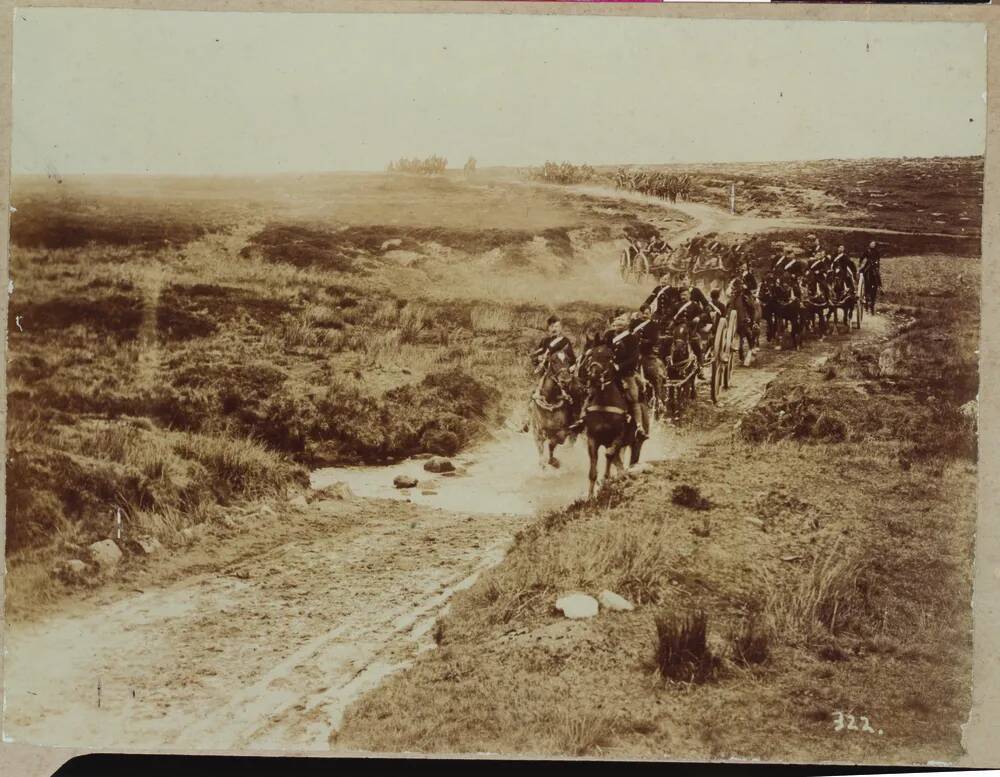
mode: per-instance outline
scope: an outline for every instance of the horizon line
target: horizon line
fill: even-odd
[[[558,164],[588,165],[593,168],[658,167],[704,165],[708,166],[731,165],[765,165],[831,162],[896,161],[906,160],[963,159],[985,159],[985,153],[973,154],[951,154],[802,158],[796,159],[689,161],[651,162],[614,162],[593,164],[585,162],[571,162],[567,160],[550,159],[543,163],[527,164],[497,164],[477,166],[477,171],[535,168],[551,162]],[[64,173],[57,171],[11,171],[11,179],[22,177],[66,178],[71,177],[162,177],[185,178],[216,177],[264,177],[342,174],[387,174],[391,171],[383,169],[341,169],[233,171],[223,172],[161,172],[148,170],[144,171],[77,171]],[[462,172],[462,167],[447,167],[446,171]],[[416,175],[420,174],[395,172],[391,174]]]

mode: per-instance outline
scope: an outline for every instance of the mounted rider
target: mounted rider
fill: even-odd
[[[758,287],[758,282],[754,274],[749,261],[745,260],[741,264],[741,272],[739,276],[743,286],[748,292],[752,294],[756,292]]]
[[[660,277],[659,282],[643,302],[639,309],[645,309],[649,311],[651,315],[661,318],[669,313],[665,309],[665,297],[668,291],[672,289],[676,289],[670,282],[670,277],[665,274]]]
[[[601,343],[606,344],[613,349],[619,383],[629,405],[630,412],[636,425],[636,434],[644,438],[649,436],[648,415],[643,412],[639,382],[639,371],[642,354],[643,341],[654,334],[653,322],[642,313],[621,313],[614,318],[599,338],[595,338],[591,345]],[[584,426],[589,398],[581,405],[576,419],[569,427],[570,431],[576,433]]]
[[[711,321],[711,314],[708,308],[708,302],[701,290],[695,287],[681,289],[681,305],[671,319],[671,329],[680,323],[685,325],[690,347],[697,358],[698,368],[697,375],[699,379],[704,380],[701,367],[703,359],[703,350],[699,330],[706,322]]]
[[[616,333],[611,341],[618,370],[618,376],[636,426],[636,434],[647,439],[649,435],[648,418],[642,407],[639,380],[639,370],[641,358],[640,347],[642,339],[642,330],[650,323],[639,313],[634,313],[630,316],[623,315],[613,321],[612,326]]]
[[[881,254],[878,248],[876,241],[871,241],[861,257],[858,269],[859,274],[864,275],[867,287],[873,296],[882,286],[882,282],[880,266]]]
[[[825,275],[830,269],[830,258],[824,250],[820,249],[814,256],[808,267],[809,272],[818,275]]]
[[[567,368],[575,373],[578,368],[577,358],[570,340],[563,332],[561,319],[557,316],[552,314],[547,320],[548,335],[542,338],[538,346],[531,354],[534,365],[534,372],[539,375],[539,382],[535,395],[541,395],[545,382],[547,369],[553,358],[561,358]],[[568,388],[568,395],[571,417],[578,416],[582,397],[582,393],[574,380]]]
[[[721,301],[721,289],[717,288],[713,288],[710,292],[709,299],[709,313],[712,317],[713,323],[719,318],[726,314],[726,304]]]
[[[837,252],[831,262],[831,271],[835,276],[839,275],[850,280],[852,286],[857,287],[857,268],[852,260],[848,255],[844,245],[839,245]]]
[[[547,320],[548,335],[542,338],[538,346],[532,353],[532,358],[535,365],[535,371],[538,372],[542,370],[550,357],[558,353],[565,353],[569,366],[576,365],[576,358],[571,341],[563,333],[561,320],[558,316],[552,315]]]

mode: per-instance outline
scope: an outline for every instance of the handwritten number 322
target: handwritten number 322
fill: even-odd
[[[861,716],[856,720],[860,720],[861,726],[857,725],[855,716],[838,711],[833,714],[835,731],[840,731],[844,730],[853,731],[861,731],[875,734],[875,730],[871,727],[869,719],[865,716]]]

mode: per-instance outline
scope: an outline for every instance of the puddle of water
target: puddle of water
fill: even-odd
[[[339,482],[347,484],[356,495],[361,497],[394,499],[456,512],[528,516],[563,506],[587,495],[589,463],[585,437],[581,435],[571,447],[568,443],[559,447],[555,453],[561,464],[559,469],[540,469],[538,453],[531,434],[503,430],[492,439],[468,452],[450,459],[463,472],[451,476],[428,473],[423,468],[426,460],[413,459],[386,466],[324,468],[314,471],[311,479],[313,488],[321,488]],[[655,461],[671,458],[670,431],[654,425],[652,436],[643,446],[641,461]],[[392,482],[400,474],[418,479],[418,486],[410,489],[397,489]],[[599,461],[599,472],[603,472],[603,453]]]

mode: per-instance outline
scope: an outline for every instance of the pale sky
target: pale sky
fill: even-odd
[[[889,156],[979,155],[985,145],[985,33],[982,25],[934,23],[794,22],[489,15],[202,13],[30,8],[17,11],[14,29],[13,172],[252,173],[382,169],[393,157],[442,154],[455,166],[474,154],[481,166],[538,164],[548,159],[593,164],[779,160]]]

